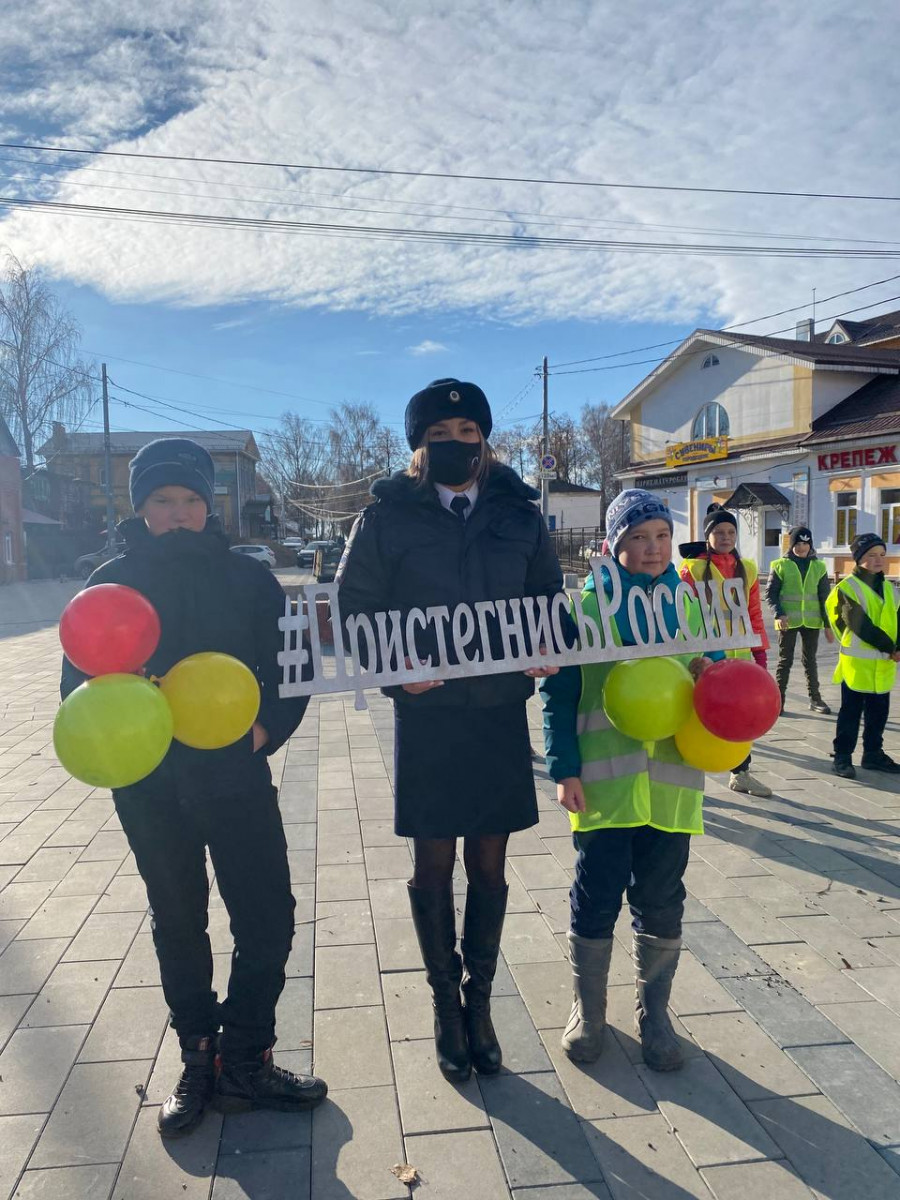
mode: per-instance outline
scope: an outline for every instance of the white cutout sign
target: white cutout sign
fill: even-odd
[[[703,629],[696,633],[688,623],[688,608],[695,592],[682,580],[673,591],[666,583],[656,586],[651,595],[637,589],[629,591],[626,610],[630,626],[640,638],[639,611],[647,628],[647,640],[625,647],[616,644],[615,619],[624,601],[620,578],[613,559],[605,556],[589,560],[596,579],[605,565],[614,588],[611,597],[598,590],[599,623],[583,611],[580,594],[516,598],[409,610],[405,616],[398,610],[341,617],[337,583],[304,585],[295,614],[289,599],[278,627],[284,632],[284,648],[277,656],[283,672],[280,697],[356,692],[356,707],[365,708],[364,690],[413,683],[506,673],[540,667],[577,665],[682,653],[754,648],[761,644],[751,625],[743,582],[738,578],[701,587],[697,601]],[[334,636],[333,652],[322,645],[316,613],[317,600],[329,602]],[[578,641],[571,648],[565,644],[570,612],[577,628]],[[668,632],[665,608],[674,606],[678,628],[674,635]],[[418,643],[427,640],[428,654],[424,659]]]

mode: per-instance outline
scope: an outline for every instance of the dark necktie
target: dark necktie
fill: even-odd
[[[467,495],[461,494],[456,496],[451,500],[450,509],[460,521],[465,521],[467,512],[470,507],[470,501]]]

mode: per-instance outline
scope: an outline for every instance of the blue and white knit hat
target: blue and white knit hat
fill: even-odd
[[[623,538],[632,527],[653,519],[662,519],[666,521],[670,530],[673,530],[673,519],[669,510],[659,497],[646,490],[634,488],[623,490],[611,503],[606,512],[606,538],[611,551],[614,556]]]

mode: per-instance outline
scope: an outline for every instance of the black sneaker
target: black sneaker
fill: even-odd
[[[900,765],[882,751],[870,753],[864,753],[861,761],[861,765],[863,769],[883,772],[893,774],[900,774]]]
[[[824,715],[829,715],[833,712],[823,700],[819,699],[811,701],[809,706],[810,710],[816,713]]]
[[[212,1103],[217,1112],[236,1113],[259,1109],[266,1109],[284,1112],[297,1112],[311,1109],[325,1099],[328,1090],[325,1082],[314,1076],[298,1075],[275,1065],[270,1049],[257,1059],[238,1063],[223,1063],[216,1084]]]
[[[856,771],[849,756],[842,756],[834,755],[833,772],[840,777],[848,779],[852,779],[856,778]]]
[[[199,1124],[214,1092],[215,1078],[216,1039],[212,1037],[187,1039],[181,1055],[184,1064],[181,1076],[173,1092],[165,1101],[159,1110],[157,1122],[160,1135],[166,1138],[173,1138],[187,1135]]]

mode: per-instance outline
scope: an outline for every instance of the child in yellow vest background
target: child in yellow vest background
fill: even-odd
[[[826,565],[816,556],[811,529],[805,526],[796,526],[789,531],[787,553],[772,564],[766,591],[766,600],[775,618],[779,647],[776,678],[781,694],[782,715],[785,711],[786,692],[798,637],[801,642],[801,649],[811,711],[829,715],[832,711],[821,696],[816,657],[820,631],[824,627],[826,640],[833,642],[834,636],[828,624],[826,604],[830,588]]]
[[[614,662],[567,668],[541,682],[547,766],[562,806],[569,812],[578,856],[570,896],[571,926],[568,938],[575,1002],[561,1043],[569,1058],[591,1062],[601,1054],[614,927],[626,894],[633,919],[637,1001],[635,1023],[646,1064],[653,1070],[674,1070],[682,1065],[681,1050],[666,1010],[680,951],[685,890],[682,878],[688,862],[691,833],[702,833],[703,774],[683,762],[673,739],[645,745],[612,728],[602,705],[602,688]],[[628,594],[636,588],[649,595],[664,584],[674,593],[680,579],[672,563],[672,516],[657,496],[640,489],[627,489],[614,500],[607,513],[607,542],[622,585],[622,600],[615,621],[619,642],[631,646],[648,637],[640,604],[634,610],[641,628],[634,631],[629,616]],[[602,579],[588,578],[582,598],[585,613],[598,618],[597,589],[612,593],[612,582],[604,570]],[[661,607],[670,636],[678,630],[675,606],[663,600]],[[678,656],[697,676],[707,664],[691,654]]]
[[[883,735],[889,712],[890,690],[895,680],[900,651],[898,640],[897,606],[893,585],[885,576],[886,543],[874,532],[857,535],[851,544],[851,552],[857,565],[851,576],[839,581],[830,593],[826,604],[827,614],[840,644],[839,658],[833,681],[841,683],[841,703],[834,742],[833,771],[842,778],[855,778],[852,756],[857,744],[860,722],[864,718],[862,768],[893,774],[900,773],[900,766],[883,751]]]

